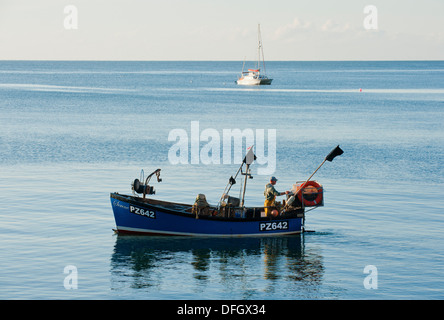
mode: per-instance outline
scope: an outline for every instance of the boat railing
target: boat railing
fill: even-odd
[[[203,216],[221,218],[237,218],[241,219],[262,218],[273,218],[286,217],[291,216],[297,214],[303,214],[304,210],[302,207],[285,207],[285,201],[281,202],[276,202],[274,206],[251,207],[246,207],[226,205],[226,204],[218,207],[214,206],[210,206]],[[196,211],[190,210],[190,213],[196,214]],[[201,216],[199,211],[196,216]]]

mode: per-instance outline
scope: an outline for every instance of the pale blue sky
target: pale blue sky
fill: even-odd
[[[423,59],[444,60],[444,0],[371,0],[311,0],[307,1],[287,0],[205,0],[88,0],[0,0],[0,59],[98,60],[234,60],[255,60],[257,23],[261,25],[266,60],[408,60]],[[366,15],[363,11],[366,5],[374,5],[378,10],[378,30],[366,30],[362,24]],[[73,4],[78,10],[78,30],[68,30],[64,29],[64,7]]]

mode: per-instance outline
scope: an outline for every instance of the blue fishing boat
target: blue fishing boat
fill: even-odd
[[[125,195],[111,192],[110,196],[116,224],[115,232],[122,234],[135,234],[181,236],[264,236],[291,235],[304,232],[305,213],[323,205],[323,187],[318,182],[309,180],[323,164],[326,160],[330,161],[337,155],[342,154],[342,150],[338,146],[330,153],[312,175],[304,182],[297,183],[293,186],[292,193],[287,195],[287,199],[281,202],[276,202],[271,208],[263,207],[248,207],[244,205],[244,200],[247,182],[251,175],[250,166],[256,157],[250,148],[235,176],[231,176],[218,204],[214,206],[208,205],[204,195],[199,194],[194,204],[175,203],[147,197],[155,193],[154,187],[149,184],[152,177],[156,176],[158,182],[161,182],[160,173],[162,169],[157,169],[144,179],[141,172],[141,179],[135,179],[132,183],[132,195]],[[245,176],[241,199],[229,196],[229,192],[239,173]],[[246,166],[245,173],[242,169]]]

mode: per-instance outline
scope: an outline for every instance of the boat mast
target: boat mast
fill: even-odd
[[[261,39],[260,28],[260,24],[258,24],[258,58],[257,67],[256,69],[260,71],[260,62],[261,46]]]
[[[258,70],[259,68],[260,62],[260,58],[262,54],[262,62],[264,71],[263,74],[266,75],[265,61],[264,57],[264,53],[263,48],[261,35],[260,28],[260,24],[258,24],[258,44],[259,42],[258,51]]]
[[[256,156],[253,151],[253,146],[247,149],[249,149],[249,150],[243,160],[241,165],[238,170],[234,178],[231,176],[228,183],[223,192],[218,204],[218,208],[219,207],[224,197],[227,196],[232,186],[236,183],[236,179],[239,173],[241,173],[241,175],[245,175],[245,181],[243,186],[241,203],[241,207],[245,206],[244,205],[244,201],[246,189],[247,178],[253,179],[252,178],[250,167],[254,160],[256,160]],[[244,164],[246,165],[246,171],[244,174],[242,170]],[[241,188],[242,190],[242,185]]]
[[[261,44],[262,59],[263,61],[264,75],[266,75],[265,61],[263,49],[263,47]]]
[[[242,70],[242,74],[241,72],[242,76],[244,72],[244,69],[246,57],[244,57],[243,65]]]
[[[251,146],[245,157],[243,162],[246,164],[246,171],[245,173],[241,172],[241,174],[245,175],[245,181],[244,181],[242,197],[240,206],[243,207],[244,207],[245,194],[246,190],[247,179],[249,178],[252,179],[251,170],[250,171],[250,166],[252,163],[256,158],[253,151],[253,146]]]
[[[247,180],[250,176],[251,179],[250,169],[249,168],[250,164],[246,164],[246,173],[244,174],[245,176],[245,181],[244,181],[242,197],[240,206],[243,207],[244,207],[244,203],[246,188]]]

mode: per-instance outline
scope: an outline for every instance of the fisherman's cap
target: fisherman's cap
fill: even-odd
[[[276,177],[272,176],[270,179],[270,181],[276,181],[277,182],[278,181]]]

